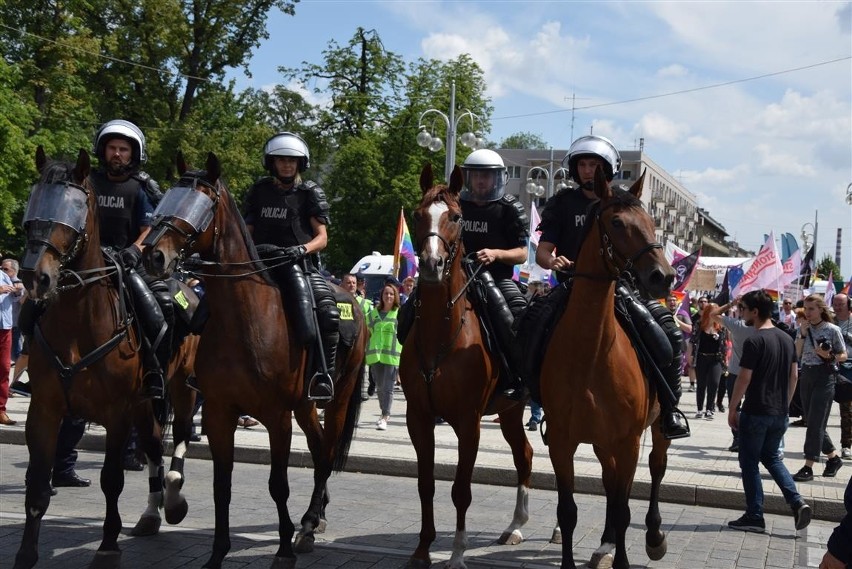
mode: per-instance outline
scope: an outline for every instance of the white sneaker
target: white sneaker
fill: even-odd
[[[388,430],[387,429],[387,421],[383,418],[377,422],[376,429],[382,431]]]
[[[845,459],[852,459],[852,448],[848,447],[843,447],[841,453],[841,457]]]
[[[694,419],[700,419],[704,417],[705,415],[703,411],[698,411],[695,415]]]

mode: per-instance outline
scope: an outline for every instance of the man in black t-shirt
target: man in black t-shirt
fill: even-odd
[[[798,492],[794,480],[779,456],[779,444],[788,426],[788,407],[798,379],[796,350],[791,337],[773,325],[770,318],[774,302],[764,290],[747,292],[740,301],[739,312],[746,324],[758,331],[744,342],[739,372],[730,401],[728,420],[730,427],[738,431],[739,459],[746,501],[746,513],[738,519],[727,523],[733,529],[762,533],[765,529],[762,484],[758,464],[762,463],[781,490],[785,500],[792,508],[797,530],[808,526],[811,515],[810,508]],[[736,405],[744,396],[745,400],[738,416]]]

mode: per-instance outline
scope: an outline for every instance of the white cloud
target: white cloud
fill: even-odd
[[[660,69],[656,73],[657,76],[663,78],[668,78],[673,77],[678,78],[687,76],[690,72],[685,67],[679,64],[672,64]]]
[[[636,136],[641,136],[650,141],[660,141],[667,144],[679,144],[690,132],[690,126],[683,122],[677,122],[657,112],[654,112],[645,114],[634,127],[633,130]]]
[[[758,158],[757,165],[758,172],[772,175],[776,175],[798,177],[815,177],[816,171],[810,164],[802,163],[802,157],[789,154],[785,154],[772,147],[768,144],[759,144],[754,148]]]

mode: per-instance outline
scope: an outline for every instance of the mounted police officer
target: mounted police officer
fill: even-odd
[[[526,298],[512,278],[514,265],[526,262],[529,233],[529,221],[523,206],[515,196],[504,193],[508,175],[502,157],[491,149],[481,149],[473,152],[466,158],[461,168],[464,175],[464,187],[459,195],[462,212],[463,242],[466,253],[475,253],[475,259],[485,267],[476,277],[484,290],[488,315],[499,347],[507,360],[509,375],[502,386],[504,395],[513,398],[520,398],[523,392],[520,381],[516,374],[517,345],[512,327],[514,320],[527,306]]]
[[[536,262],[541,267],[558,271],[557,276],[561,283],[570,278],[582,244],[587,211],[597,198],[594,192],[594,178],[597,167],[602,167],[610,183],[622,165],[620,155],[612,143],[604,137],[589,135],[578,138],[573,142],[563,162],[578,187],[561,191],[548,201],[542,213],[542,220],[539,228],[542,232],[536,254]],[[655,361],[661,372],[653,375],[652,380],[666,381],[676,401],[662,395],[669,390],[663,385],[658,385],[657,391],[661,406],[663,434],[670,439],[689,436],[689,428],[683,415],[675,406],[681,394],[680,359],[681,334],[669,311],[655,300],[641,301],[635,292],[624,286],[616,286],[616,293],[640,331],[658,332],[660,327],[671,346],[648,346],[650,353],[666,353],[668,361]]]
[[[328,244],[329,206],[322,188],[313,182],[302,180],[301,175],[309,166],[310,156],[308,146],[300,136],[289,132],[278,132],[264,144],[263,165],[271,175],[257,180],[246,194],[244,205],[244,218],[258,248],[264,250],[270,265],[279,265],[272,272],[282,290],[285,308],[291,317],[300,341],[307,346],[315,346],[314,374],[308,385],[308,396],[310,400],[326,401],[334,398],[333,378],[339,333],[339,312],[334,295],[327,281],[320,273],[320,253]]]
[[[155,398],[162,397],[165,384],[165,375],[172,352],[172,332],[174,320],[174,309],[167,285],[162,281],[149,276],[140,262],[142,253],[142,243],[149,231],[154,209],[162,195],[156,182],[139,168],[147,161],[145,137],[137,125],[125,120],[111,120],[100,127],[94,136],[92,153],[99,159],[100,167],[91,173],[90,178],[97,196],[101,246],[110,248],[118,252],[119,259],[125,270],[126,278],[144,334],[143,365],[145,369],[143,394]]]

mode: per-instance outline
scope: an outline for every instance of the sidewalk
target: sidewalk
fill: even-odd
[[[745,510],[736,452],[726,451],[732,440],[725,413],[717,413],[715,420],[692,419],[695,413],[695,395],[686,391],[685,385],[681,408],[689,418],[693,435],[689,438],[673,441],[669,452],[668,469],[662,484],[661,499],[665,502]],[[375,422],[380,414],[375,396],[362,404],[359,427],[351,447],[346,471],[412,477],[416,477],[416,457],[405,427],[406,402],[401,391],[396,391],[391,419],[387,431],[376,431]],[[474,478],[476,483],[515,486],[511,455],[493,415],[482,419],[482,435]],[[847,460],[836,478],[821,478],[822,464],[814,468],[816,476],[812,482],[797,484],[799,491],[811,506],[816,519],[838,521],[844,516],[843,493],[852,472],[852,461]],[[265,429],[260,425],[249,429],[237,428],[235,458],[239,462],[268,464],[268,437]],[[600,466],[590,445],[581,445],[575,457],[577,493],[603,494]],[[449,424],[436,425],[436,478],[452,481],[456,462],[457,439]],[[534,450],[532,486],[536,488],[555,489],[553,470],[539,432],[527,432]],[[0,443],[25,444],[24,427],[30,398],[17,396],[8,400],[8,415],[19,423],[10,427],[0,427]],[[647,499],[650,486],[650,475],[647,464],[651,441],[648,433],[643,442],[632,495],[635,501]],[[785,464],[792,473],[803,465],[802,452],[805,428],[791,427],[785,438]],[[788,515],[789,511],[777,487],[766,472],[762,470],[766,497],[765,510],[769,513]],[[291,462],[295,466],[310,466],[311,461],[304,435],[294,422]],[[102,451],[105,432],[100,426],[91,425],[79,446],[83,450]],[[204,436],[201,441],[190,445],[188,458],[211,459]],[[835,403],[828,427],[832,440],[839,446],[839,412]]]

